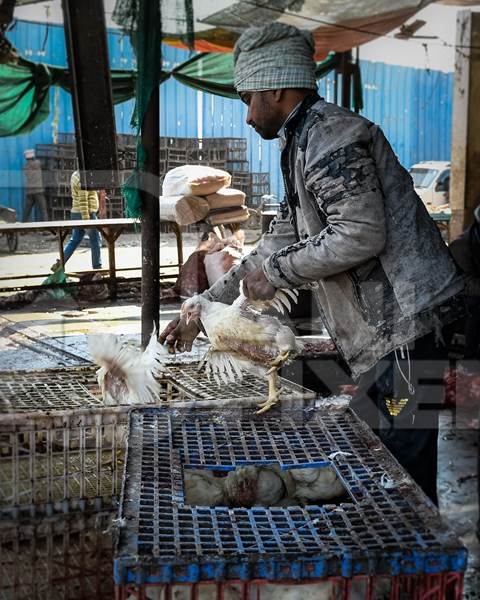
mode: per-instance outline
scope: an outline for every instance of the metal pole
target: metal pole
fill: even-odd
[[[351,68],[350,68],[352,52],[348,51],[341,53],[341,68],[340,66],[342,77],[342,91],[341,106],[347,108],[351,108]]]
[[[480,113],[478,109],[480,102],[480,14],[469,10],[457,12],[457,34],[456,39],[452,126],[450,204],[451,211],[450,232],[450,239],[455,239],[472,223],[474,210],[480,200],[480,173],[478,168],[480,152]]]
[[[159,323],[160,297],[159,257],[160,241],[159,235],[160,229],[159,202],[160,188],[159,167],[160,105],[159,78],[153,90],[142,124],[141,133],[142,144],[147,154],[147,159],[142,196],[143,214],[141,223],[142,241],[142,283],[141,287],[142,307],[142,347],[146,348],[154,326],[158,333]],[[159,50],[161,64],[160,0],[156,0],[156,21],[158,25],[153,36],[156,39],[146,40]],[[156,72],[160,73],[160,66]]]
[[[108,51],[107,36],[103,0],[84,0],[80,3],[76,0],[62,0],[65,35],[70,76],[70,88],[74,117],[77,151],[82,188],[96,190],[115,187],[118,170],[115,122]]]
[[[355,64],[357,71],[356,70],[356,75],[357,81],[360,76],[360,72],[359,53],[359,48],[357,45],[355,53]],[[358,105],[359,98],[357,98],[357,91],[354,90],[354,110],[357,114],[358,113],[360,112],[360,108]],[[357,85],[354,87],[358,87]]]

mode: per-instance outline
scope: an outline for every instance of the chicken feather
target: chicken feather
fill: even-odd
[[[285,314],[291,311],[292,306],[292,302],[296,304],[298,301],[298,291],[294,289],[278,289],[272,299],[268,300],[253,300],[246,297],[243,292],[243,279],[240,283],[239,295],[232,305],[246,309],[256,311],[260,313],[270,308],[273,308],[281,314]]]
[[[97,377],[105,404],[110,405],[133,404],[148,404],[154,402],[160,391],[160,383],[155,379],[160,375],[162,368],[162,359],[168,354],[165,348],[158,342],[156,330],[154,330],[145,351],[124,345],[117,336],[106,334],[98,334],[90,335],[88,339],[88,345],[91,357],[100,368],[97,372]]]

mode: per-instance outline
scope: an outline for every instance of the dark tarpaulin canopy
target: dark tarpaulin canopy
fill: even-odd
[[[43,64],[37,64],[23,59],[17,65],[0,64],[0,137],[23,134],[32,130],[49,116],[49,91],[51,86],[58,85],[69,92],[69,74],[67,69]],[[238,98],[233,86],[233,55],[229,53],[200,53],[174,68],[171,72],[162,71],[160,80],[163,82],[172,77],[182,83],[198,90],[231,98]],[[122,103],[135,97],[137,73],[133,71],[111,70],[114,104]],[[317,76],[319,80],[339,65],[339,56],[331,53],[324,61],[317,63]]]

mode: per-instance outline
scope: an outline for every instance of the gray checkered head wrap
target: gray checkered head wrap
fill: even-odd
[[[291,88],[299,88],[316,89],[314,53],[314,41],[311,33],[281,22],[276,22],[260,27],[251,27],[242,34],[235,45],[234,51],[235,77],[234,84],[237,92],[248,91],[258,91]]]

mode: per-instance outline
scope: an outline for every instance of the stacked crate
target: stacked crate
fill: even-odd
[[[247,205],[257,207],[260,203],[262,195],[270,193],[270,173],[251,173],[247,156],[247,140],[243,138],[195,138],[161,137],[160,142],[160,175],[162,180],[168,170],[187,164],[200,164],[228,171],[232,176],[232,186],[245,193]],[[66,220],[70,218],[71,203],[70,180],[72,172],[77,168],[75,138],[74,133],[59,133],[57,144],[40,144],[36,146],[36,153],[43,166],[47,201],[51,220]],[[111,218],[124,217],[124,202],[121,187],[130,175],[136,164],[136,136],[127,134],[118,134],[117,140],[119,163],[119,179],[117,188],[107,189],[106,217]]]
[[[38,519],[32,521],[0,522],[0,598],[7,600],[91,600],[103,598],[113,598],[114,594],[112,571],[112,540],[109,530],[115,514],[111,511],[88,516],[82,513]]]
[[[261,196],[270,193],[270,173],[251,173],[247,154],[247,140],[243,138],[183,138],[167,137],[160,140],[160,172],[162,176],[171,169],[188,164],[200,164],[224,170],[232,174],[232,187],[245,193],[247,204],[253,207],[260,205]]]
[[[0,598],[12,600],[79,600],[113,598],[113,529],[124,466],[127,421],[131,406],[104,406],[93,365],[32,371],[13,371],[0,373]],[[217,385],[198,372],[198,363],[175,362],[173,358],[159,379],[160,389],[154,405],[184,407],[193,403],[200,408],[231,403],[235,408],[246,403],[265,401],[268,392],[265,380],[249,375],[234,389],[226,385]],[[300,401],[303,396],[301,388],[282,380],[282,386],[288,394]]]
[[[26,372],[5,372],[0,378],[0,597],[22,600],[41,598],[112,598],[113,574],[117,600],[186,598],[259,600],[307,598],[446,600],[461,598],[466,551],[449,532],[435,508],[399,466],[368,427],[342,404],[314,408],[312,393],[282,380],[283,396],[294,408],[281,407],[259,416],[252,407],[265,399],[268,390],[264,379],[249,375],[235,386],[214,384],[195,364],[172,360],[163,370],[157,407],[144,407],[129,413],[129,406],[103,406],[93,366]],[[326,466],[334,469],[347,493],[337,504],[242,508],[195,506],[186,504],[183,479],[184,468],[227,471],[248,464],[278,464],[282,470]],[[120,489],[121,466],[125,464],[119,517],[112,521],[112,511]],[[118,534],[113,565],[112,556],[112,530]],[[124,451],[127,419],[130,423],[127,455]],[[302,408],[302,399],[310,400],[310,408]]]
[[[42,165],[46,198],[49,211],[49,218],[52,220],[65,220],[69,218],[71,207],[70,179],[72,174],[76,167],[76,155],[75,146],[70,143],[59,143],[57,144],[37,144],[36,149],[36,156],[40,161]]]
[[[120,490],[126,432],[125,427],[130,406],[104,406],[94,367],[87,366],[37,371],[13,371],[0,374],[0,520],[25,516],[45,516],[77,510],[108,510],[114,505]],[[160,391],[155,404],[179,404],[194,400],[200,406],[211,406],[220,400],[226,404],[230,398],[238,405],[255,400],[259,403],[265,400],[268,392],[265,379],[247,375],[233,392],[227,385],[214,385],[206,375],[198,372],[198,363],[171,363],[159,381]],[[299,399],[309,396],[304,389],[282,379],[282,386],[290,396]]]
[[[71,194],[70,181],[72,173],[77,167],[75,137],[74,133],[59,133],[58,138],[59,142],[55,144],[37,144],[36,149],[36,155],[42,164],[46,197],[49,210],[49,219],[54,220],[70,220],[71,203]],[[124,216],[124,201],[121,190],[121,186],[128,177],[135,165],[136,149],[134,136],[122,134],[118,136],[117,142],[119,151],[119,182],[118,187],[105,190],[108,198],[106,205],[106,218],[119,218]]]

